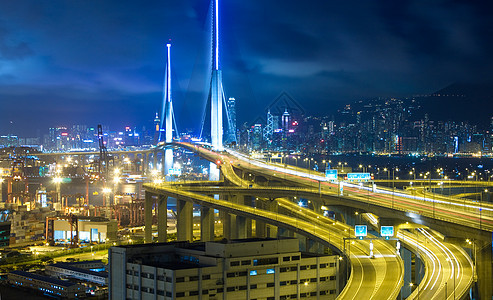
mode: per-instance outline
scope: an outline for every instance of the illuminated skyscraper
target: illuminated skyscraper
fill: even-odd
[[[228,125],[228,129],[227,142],[230,143],[237,142],[236,133],[236,103],[235,98],[231,97],[230,97],[227,102],[227,107]]]
[[[274,118],[269,109],[267,113],[267,120],[266,125],[264,129],[263,138],[267,145],[268,147],[272,142],[272,138],[274,130]]]
[[[158,114],[157,111],[155,116],[154,123],[154,136],[153,141],[155,145],[158,141],[159,143],[160,133],[160,124],[161,122]]]
[[[291,128],[290,124],[291,120],[291,117],[287,109],[286,108],[284,114],[283,112],[281,123],[282,121],[282,146],[283,148],[287,148],[288,137],[290,128]]]

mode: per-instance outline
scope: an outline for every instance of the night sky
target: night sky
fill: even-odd
[[[339,108],[341,104],[358,99],[379,96],[406,96],[430,93],[458,81],[483,81],[492,79],[493,61],[493,17],[491,1],[361,1],[297,0],[269,1],[222,0],[220,4],[221,22],[221,62],[226,97],[236,97],[238,104],[238,122],[242,123],[264,114],[264,108],[284,90],[301,103],[308,114],[329,114]],[[140,126],[153,118],[156,111],[160,111],[165,63],[165,44],[172,39],[173,99],[179,128],[199,128],[208,84],[210,57],[210,4],[208,0],[153,1],[64,0],[37,1],[17,0],[1,0],[0,8],[0,134],[10,133],[31,136],[46,132],[49,126],[84,124],[95,126],[100,123],[109,125],[114,129],[130,126]]]

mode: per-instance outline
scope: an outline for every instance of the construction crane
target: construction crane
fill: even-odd
[[[104,180],[108,177],[109,159],[109,155],[108,155],[106,146],[104,142],[104,137],[103,133],[102,126],[100,123],[97,128],[98,128],[98,133],[99,153],[100,151],[98,166],[99,178],[100,180]]]
[[[58,220],[64,220],[68,221],[70,229],[70,248],[79,248],[79,239],[78,218],[76,215],[70,214],[65,216],[53,217],[46,217],[46,227],[45,231],[46,237],[46,242],[50,245],[55,245],[54,232],[54,222]]]

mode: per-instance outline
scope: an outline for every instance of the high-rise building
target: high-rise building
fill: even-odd
[[[334,127],[334,121],[329,121],[328,124],[328,128],[329,132],[331,135],[335,134]]]
[[[338,256],[331,256],[300,252],[298,239],[266,239],[236,240],[225,242],[190,243],[186,242],[147,244],[112,247],[109,251],[109,299],[114,300],[141,299],[303,299],[335,299],[340,290],[338,277],[339,261]]]
[[[236,133],[237,129],[236,120],[236,102],[235,98],[231,97],[230,97],[227,102],[227,107],[226,105],[228,117],[228,132],[227,137],[226,139],[227,143],[232,143],[237,142]]]
[[[266,125],[264,129],[263,140],[268,144],[265,146],[270,146],[270,145],[272,142],[272,138],[274,130],[274,120],[273,116],[270,111],[270,108],[267,113]]]
[[[160,122],[161,122],[157,112],[156,113],[154,121],[154,137],[153,139],[155,145],[158,141],[160,136]]]
[[[288,139],[289,131],[291,127],[291,117],[286,107],[281,119],[282,127],[282,146],[285,150],[287,148],[288,144]]]
[[[256,150],[259,150],[262,146],[262,138],[263,134],[262,129],[262,125],[260,124],[255,124],[252,129],[252,148]]]

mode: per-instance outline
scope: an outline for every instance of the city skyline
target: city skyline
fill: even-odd
[[[414,1],[390,5],[382,3],[362,4],[358,3],[332,4],[320,1],[301,6],[294,2],[285,2],[282,7],[251,3],[223,3],[223,58],[225,96],[237,98],[239,124],[260,114],[258,109],[285,90],[302,102],[308,113],[331,113],[333,108],[362,97],[393,96],[407,96],[418,93],[431,93],[455,81],[482,81],[490,79],[491,59],[489,53],[492,46],[488,38],[490,23],[488,4],[452,2],[438,2],[424,5]],[[175,3],[155,3],[145,6],[132,3],[121,6],[106,2],[97,6],[81,2],[26,5],[8,0],[2,4],[2,11],[8,12],[0,21],[0,95],[3,105],[0,128],[3,133],[15,128],[15,134],[35,135],[35,129],[60,125],[60,123],[111,124],[123,119],[133,126],[152,118],[160,108],[165,65],[165,45],[171,37],[175,47],[175,104],[181,128],[196,127],[205,99],[209,58],[208,39],[210,15],[209,2],[190,1]]]

